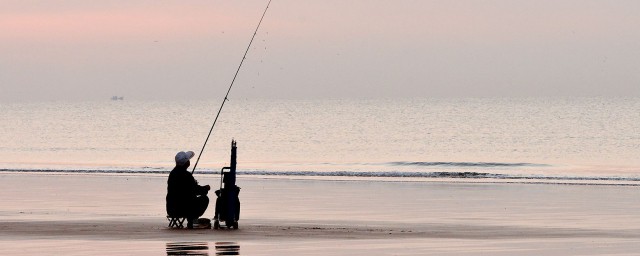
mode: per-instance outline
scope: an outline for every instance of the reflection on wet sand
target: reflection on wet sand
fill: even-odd
[[[174,243],[166,243],[166,249],[167,255],[191,255],[208,256],[209,247],[207,242],[176,242]]]
[[[166,249],[167,255],[192,255],[209,256],[209,247],[207,242],[174,242],[166,244]],[[216,255],[239,255],[240,246],[234,242],[215,242]]]
[[[216,242],[215,245],[216,251],[216,255],[240,255],[239,250],[240,252],[240,247],[237,243],[233,242]]]

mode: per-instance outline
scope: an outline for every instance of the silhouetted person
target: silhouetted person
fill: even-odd
[[[182,151],[176,154],[175,159],[176,165],[169,175],[166,200],[166,208],[168,216],[177,217],[186,217],[188,222],[187,225],[188,228],[193,228],[193,221],[202,216],[208,207],[209,201],[207,194],[210,189],[210,185],[200,186],[187,169],[190,165],[190,160],[195,154],[191,151]]]

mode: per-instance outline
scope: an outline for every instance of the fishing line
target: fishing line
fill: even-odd
[[[194,173],[201,156],[203,153],[209,139],[223,107],[226,101],[228,101],[228,96],[241,68],[243,63],[246,58],[247,54],[256,35],[263,19],[267,11],[270,4],[271,0],[269,1],[255,30],[253,35],[237,69],[229,87],[215,118],[210,130],[206,138],[202,148],[194,165],[191,173]]]

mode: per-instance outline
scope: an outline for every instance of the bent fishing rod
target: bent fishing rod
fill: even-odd
[[[211,135],[222,109],[226,101],[228,101],[228,97],[241,68],[250,48],[253,41],[257,33],[263,19],[269,7],[271,0],[269,1],[255,30],[253,35],[237,69],[229,87],[224,98],[215,118],[210,130],[207,136],[200,152],[191,172],[193,174],[202,155],[209,139]]]

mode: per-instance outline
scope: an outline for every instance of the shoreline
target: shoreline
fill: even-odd
[[[311,175],[289,174],[281,175],[257,174],[253,174],[240,171],[237,176],[247,179],[270,180],[306,180],[327,181],[332,182],[336,181],[353,182],[414,182],[437,183],[478,184],[520,184],[524,185],[528,184],[537,185],[571,185],[594,186],[623,186],[636,187],[640,186],[640,178],[632,177],[519,177],[436,177],[419,177],[385,176],[370,177],[364,176],[341,176],[321,175],[317,176]],[[72,170],[20,170],[0,169],[0,175],[46,175],[69,176],[112,176],[116,177],[120,176],[127,177],[166,177],[170,171],[155,171],[151,172],[121,171],[85,170],[80,171]],[[208,178],[220,174],[216,172],[207,172],[203,173],[198,173],[197,176]],[[451,172],[455,175],[458,172]]]

